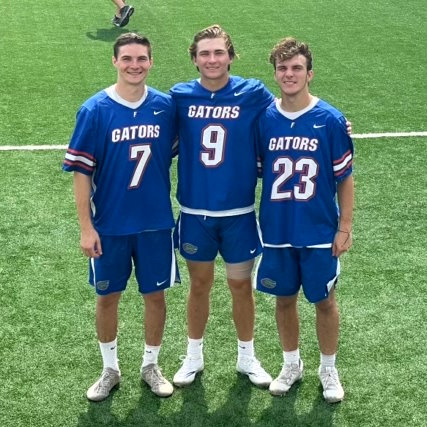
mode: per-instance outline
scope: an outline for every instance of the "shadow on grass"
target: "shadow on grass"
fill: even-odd
[[[86,35],[89,39],[99,41],[107,42],[111,43],[115,41],[117,37],[124,33],[131,32],[137,32],[137,30],[135,29],[112,27],[107,29],[103,28],[97,29],[91,32],[87,32]]]
[[[295,410],[295,404],[298,396],[301,383],[296,383],[285,396],[272,397],[272,405],[261,414],[258,421],[252,425],[255,427],[261,427],[292,426],[296,427],[300,426],[319,427],[332,426],[334,421],[334,414],[341,404],[329,404],[324,401],[322,393],[323,391],[321,386],[318,387],[318,396],[312,406],[310,412],[298,415]]]
[[[115,390],[105,401],[98,403],[89,403],[87,412],[80,415],[77,427],[94,427],[98,426],[121,427],[130,427],[134,426],[145,427],[245,427],[307,426],[314,427],[332,426],[334,422],[334,414],[341,404],[330,405],[323,400],[321,386],[318,390],[318,395],[309,412],[302,414],[297,414],[295,408],[296,400],[299,393],[300,383],[296,384],[285,397],[271,397],[271,405],[256,417],[256,421],[251,420],[248,415],[252,391],[258,391],[247,378],[239,374],[229,390],[227,398],[223,405],[213,412],[209,412],[210,406],[206,400],[204,387],[201,381],[202,375],[198,375],[192,386],[181,388],[176,388],[173,396],[165,399],[181,398],[182,404],[179,410],[169,414],[165,414],[161,404],[164,400],[154,395],[145,384],[141,384],[141,396],[136,407],[120,420],[111,411],[111,406],[114,398]],[[267,389],[263,392],[268,393]]]

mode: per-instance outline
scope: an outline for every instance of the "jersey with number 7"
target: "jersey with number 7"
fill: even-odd
[[[75,171],[92,176],[92,192],[91,203],[93,224],[98,232],[105,235],[125,235],[138,233],[142,231],[168,229],[174,226],[170,197],[170,179],[169,174],[173,153],[173,145],[176,138],[176,112],[174,104],[170,96],[148,87],[146,98],[139,106],[135,107],[123,100],[116,100],[109,96],[110,88],[99,92],[84,103],[77,113],[76,125],[64,160],[63,169],[67,171]]]

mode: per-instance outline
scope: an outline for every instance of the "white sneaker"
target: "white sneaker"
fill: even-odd
[[[334,403],[342,401],[344,398],[344,391],[339,379],[338,370],[334,367],[324,367],[320,366],[318,372],[319,377],[324,391],[323,392],[324,399],[329,403]]]
[[[279,396],[286,394],[294,383],[303,378],[303,361],[300,359],[298,363],[284,364],[280,373],[278,377],[272,381],[269,387],[269,390],[272,395]]]
[[[87,398],[92,401],[101,401],[108,397],[112,389],[120,383],[120,372],[115,370],[111,368],[105,368],[102,373],[100,378],[88,389],[87,394]]]
[[[259,361],[254,357],[242,356],[238,358],[236,367],[237,371],[248,376],[251,382],[255,385],[261,387],[268,387],[272,381],[272,377],[263,369]]]
[[[203,357],[197,358],[193,358],[187,355],[184,359],[182,365],[173,378],[173,382],[176,386],[180,387],[191,384],[195,380],[196,374],[204,369],[204,362]]]
[[[142,380],[150,386],[152,392],[158,396],[163,397],[167,397],[173,394],[173,387],[171,383],[164,377],[157,364],[150,364],[142,368],[141,373],[140,371]]]

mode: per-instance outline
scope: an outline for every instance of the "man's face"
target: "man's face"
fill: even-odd
[[[194,64],[198,67],[202,79],[220,80],[228,77],[228,69],[232,61],[227,50],[224,38],[215,38],[213,39],[203,39],[198,42],[196,56],[193,60]]]
[[[144,83],[152,64],[152,59],[149,59],[148,48],[140,44],[134,43],[122,46],[119,49],[117,58],[113,57],[113,64],[118,72],[118,82],[125,83],[131,85],[139,85]]]
[[[308,92],[308,86],[313,77],[313,70],[307,71],[307,67],[306,58],[302,55],[296,55],[293,57],[286,60],[276,62],[275,78],[283,94],[289,96],[295,96],[304,91]]]

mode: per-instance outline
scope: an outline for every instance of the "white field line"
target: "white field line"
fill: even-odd
[[[417,137],[427,137],[427,131],[422,131],[420,132],[393,132],[377,133],[355,134],[351,135],[353,139],[365,139],[388,138]],[[27,145],[19,146],[8,145],[4,146],[0,146],[0,151],[27,151],[50,150],[66,150],[68,146],[66,145]]]
[[[354,139],[362,139],[379,138],[410,137],[425,137],[427,136],[427,132],[426,131],[422,131],[420,132],[392,132],[378,133],[356,134],[350,135]]]

